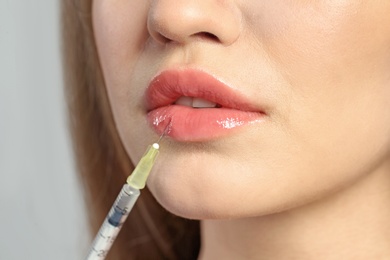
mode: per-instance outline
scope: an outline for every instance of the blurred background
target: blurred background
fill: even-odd
[[[10,260],[17,259],[54,259],[59,260],[82,259],[89,247],[89,237],[87,233],[83,197],[75,172],[66,120],[66,109],[63,93],[59,30],[59,4],[61,0],[40,0],[36,1],[20,0],[0,0],[0,207],[0,259]]]

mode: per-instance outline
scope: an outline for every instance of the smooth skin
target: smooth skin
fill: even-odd
[[[124,0],[95,0],[93,4],[93,21],[98,50],[109,96],[118,130],[130,158],[135,162],[139,160],[146,146],[156,140],[157,136],[147,122],[144,101],[144,93],[152,77],[162,70],[194,68],[204,70],[227,83],[267,114],[263,121],[240,128],[227,137],[202,143],[181,143],[168,138],[164,140],[158,161],[148,181],[148,186],[160,204],[173,213],[184,217],[202,219],[202,243],[200,259],[390,259],[390,1],[337,0],[315,1],[283,0],[264,1],[254,0],[152,0],[146,1]]]

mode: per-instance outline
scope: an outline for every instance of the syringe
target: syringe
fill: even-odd
[[[159,152],[159,146],[158,142],[150,146],[149,147],[130,176],[128,177],[127,182],[123,187],[113,205],[96,236],[86,260],[101,260],[105,259],[112,245],[134,205],[140,194],[140,190],[145,187],[147,178],[154,164],[156,158]]]

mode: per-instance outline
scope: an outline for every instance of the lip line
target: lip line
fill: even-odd
[[[192,69],[179,70],[177,69],[168,69],[162,71],[152,78],[148,87],[145,92],[146,108],[147,112],[162,107],[174,105],[175,101],[182,96],[186,96],[194,98],[202,98],[221,105],[221,108],[238,110],[246,112],[255,112],[265,114],[263,110],[257,108],[248,101],[248,99],[225,83],[208,73],[200,70]]]

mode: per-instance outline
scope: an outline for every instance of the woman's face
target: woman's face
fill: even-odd
[[[156,141],[167,125],[171,126],[161,144],[161,153],[147,184],[158,201],[171,212],[189,218],[228,218],[257,216],[281,211],[325,197],[339,190],[347,188],[360,178],[385,170],[390,150],[390,1],[337,0],[315,1],[283,0],[266,1],[252,0],[151,0],[147,1],[111,0],[93,0],[93,22],[98,51],[116,124],[125,148],[134,163],[138,162],[148,145]],[[205,105],[209,108],[192,108]]]

